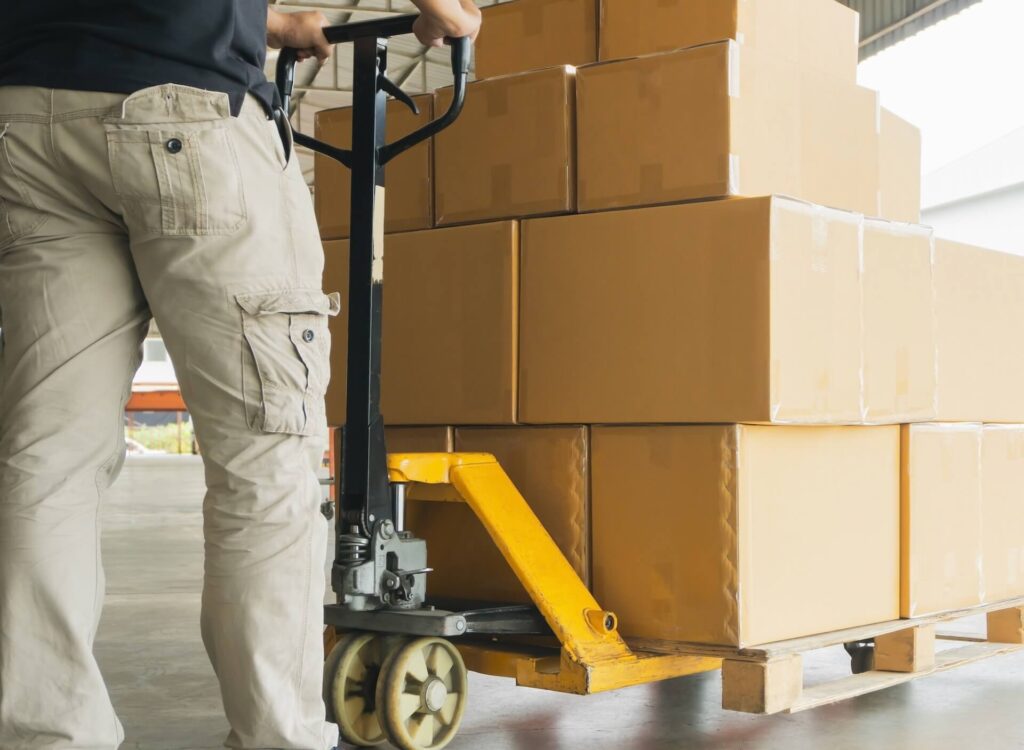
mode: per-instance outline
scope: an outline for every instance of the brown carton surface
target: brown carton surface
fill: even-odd
[[[382,407],[388,424],[431,425],[458,422],[465,424],[512,424],[516,422],[519,282],[519,227],[515,221],[388,235],[385,244],[385,299],[383,316]],[[324,289],[343,292],[342,314],[332,320],[332,378],[327,397],[328,423],[339,427],[345,420],[347,354],[348,240],[325,242],[326,259]]]
[[[1024,596],[1024,425],[985,425],[982,439],[982,493],[981,510],[982,548],[982,588],[985,604]]]
[[[435,138],[435,209],[438,226],[569,212],[575,210],[575,68],[565,66],[471,83],[465,108],[458,121]],[[446,111],[451,100],[451,88],[436,91],[435,111]]]
[[[880,117],[880,215],[893,220],[914,223],[919,222],[921,213],[922,150],[921,132],[918,128],[882,107]]]
[[[578,199],[581,212],[652,205],[704,198],[781,193],[825,205],[876,215],[879,207],[878,94],[848,83],[838,83],[822,75],[734,42],[726,41],[667,53],[584,67],[578,71]]]
[[[585,583],[589,583],[589,435],[586,427],[456,428],[454,449],[461,452],[482,452],[494,454],[542,523]],[[434,570],[428,578],[428,592],[431,597],[498,602],[526,602],[530,599],[479,520],[466,505],[410,501],[406,528],[428,541],[428,563]]]
[[[447,453],[453,450],[454,433],[452,427],[438,426],[428,426],[424,427],[388,427],[385,431],[387,448],[389,453]]]
[[[933,242],[932,231],[926,227],[867,219],[864,226],[862,254],[864,349],[864,418],[866,422],[914,422],[932,420],[936,414],[936,349],[931,267]]]
[[[994,251],[940,239],[936,241],[933,272],[936,310],[938,394],[938,420],[952,422],[1024,423],[1024,345],[1024,257]]]
[[[858,59],[859,31],[858,14],[835,0],[602,0],[600,60],[611,60],[673,50],[694,45],[733,39],[792,62],[820,71],[844,83],[854,83]]]
[[[394,232],[430,228],[433,224],[433,197],[431,144],[424,142],[397,157],[387,168],[387,191],[385,225],[387,232]],[[315,205],[321,236],[325,239],[347,238],[350,234],[351,170],[319,153],[315,157]],[[399,101],[388,102],[387,142],[393,142],[424,126],[433,119],[433,95],[413,97],[421,112],[417,116]],[[315,116],[315,137],[339,148],[351,148],[352,108],[321,110]]]
[[[901,616],[909,618],[971,607],[982,603],[981,471],[982,429],[981,424],[917,424],[902,427],[901,490]]]
[[[602,606],[617,613],[624,636],[646,639],[747,646],[895,619],[899,612],[899,427],[816,427],[711,425],[707,426],[601,427],[593,428],[593,546],[595,595]]]
[[[483,9],[485,33],[478,39],[475,52],[477,78],[483,79],[559,65],[580,65],[595,62],[598,58],[598,0],[517,0]]]
[[[536,220],[524,222],[520,366],[520,420],[537,424],[732,422],[844,423],[861,421],[860,217],[777,197],[701,203]]]

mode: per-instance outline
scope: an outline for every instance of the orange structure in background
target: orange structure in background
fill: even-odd
[[[187,410],[180,392],[176,387],[169,387],[165,389],[159,388],[133,391],[126,407],[126,411],[131,412],[183,412]]]

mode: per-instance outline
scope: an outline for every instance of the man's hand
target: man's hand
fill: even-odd
[[[414,4],[420,9],[421,13],[414,26],[414,32],[421,43],[429,47],[441,47],[446,37],[469,37],[475,40],[479,32],[482,20],[480,11],[472,0],[413,0]]]
[[[298,60],[304,60],[315,56],[322,62],[329,58],[332,49],[321,29],[329,24],[323,13],[314,11],[287,13],[281,13],[268,8],[267,41],[269,47],[277,49],[285,47],[295,48],[299,51]]]

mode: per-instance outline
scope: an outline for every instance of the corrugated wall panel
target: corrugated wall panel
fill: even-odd
[[[861,13],[861,59],[868,57],[958,12],[981,0],[839,0]]]

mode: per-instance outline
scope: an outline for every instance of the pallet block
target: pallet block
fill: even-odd
[[[771,714],[786,710],[800,698],[803,684],[802,659],[801,655],[792,655],[764,662],[751,662],[735,660],[725,660],[722,667],[723,683],[723,709],[750,713]]]
[[[1024,644],[1024,607],[1020,607],[988,613],[987,624],[987,637],[990,642],[1013,644]]]
[[[935,643],[936,639],[935,625],[925,625],[879,636],[875,638],[874,666],[876,671],[914,673],[934,669],[936,661]]]

